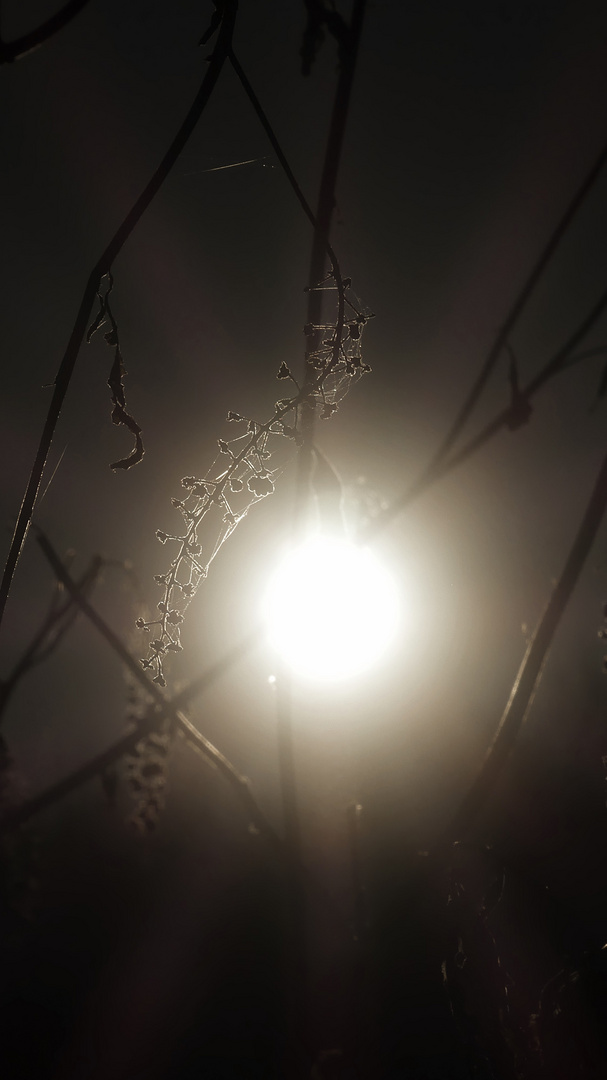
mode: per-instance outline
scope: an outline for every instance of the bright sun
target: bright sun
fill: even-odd
[[[316,537],[289,552],[275,570],[264,597],[263,613],[271,643],[293,671],[307,678],[326,681],[346,679],[369,667],[383,652],[394,635],[399,619],[399,605],[395,583],[371,552],[343,539]]]

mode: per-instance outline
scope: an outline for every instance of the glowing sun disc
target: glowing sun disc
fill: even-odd
[[[265,594],[262,610],[270,641],[287,664],[297,673],[308,678],[329,681],[347,678],[371,666],[386,649],[394,635],[399,619],[399,607],[395,583],[371,551],[339,538],[315,537],[287,553],[274,572]]]

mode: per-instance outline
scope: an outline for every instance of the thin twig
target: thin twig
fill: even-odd
[[[325,275],[325,262],[335,201],[335,191],[348,116],[351,95],[366,4],[366,0],[354,0],[349,26],[342,28],[343,37],[340,41],[340,68],[323,164],[316,212],[308,281],[309,292],[306,324],[315,328],[321,323],[323,293],[316,288]],[[315,414],[312,409],[304,409],[302,416],[303,443],[299,450],[295,497],[296,519],[302,513],[309,496]],[[320,331],[314,330],[308,337],[306,355],[305,384],[311,382],[316,374],[310,356],[317,350]],[[339,304],[335,352],[339,354],[344,320],[344,300],[343,285],[338,281],[338,300]]]
[[[340,67],[323,164],[316,213],[312,213],[279,146],[276,138],[246,79],[241,80],[302,206],[314,227],[308,283],[307,324],[316,328],[322,321],[322,292],[315,287],[324,278],[326,257],[328,252],[338,291],[338,313],[333,350],[334,360],[339,357],[345,317],[344,287],[340,269],[329,242],[330,228],[335,202],[335,189],[348,116],[366,0],[355,0],[349,26],[344,29],[344,38],[340,45]],[[283,670],[277,686],[279,751],[285,820],[288,826],[288,835],[296,852],[300,848],[300,828],[298,819],[292,729],[291,684],[287,673]],[[315,411],[304,405],[302,409],[302,444],[299,450],[295,488],[293,533],[297,539],[309,503]],[[319,331],[315,330],[308,337],[303,392],[317,381],[319,375],[309,358],[317,348]]]
[[[503,429],[508,427],[513,412],[510,405],[498,413],[484,428],[448,460],[429,465],[406,492],[383,510],[362,529],[358,538],[360,543],[367,543],[374,539],[391,521],[436,483],[470,458]],[[607,309],[607,290],[605,290],[595,304],[570,337],[520,393],[522,400],[530,401],[546,383],[569,367],[569,357]]]
[[[271,145],[288,180],[304,212],[313,227],[316,228],[316,218],[293,172],[264,110],[232,48],[230,48],[228,58],[267,135]]]
[[[303,210],[314,229],[308,283],[308,308],[306,322],[312,331],[308,334],[302,397],[318,382],[318,373],[311,359],[318,348],[322,309],[322,293],[317,287],[325,275],[325,262],[328,255],[338,294],[338,315],[332,347],[332,366],[336,365],[340,356],[345,322],[345,289],[339,265],[329,241],[330,225],[335,203],[335,188],[346,125],[366,0],[354,0],[350,25],[343,27],[344,36],[340,44],[340,67],[324,158],[316,214],[311,210],[262,107],[234,54],[230,52],[230,61],[266,133],[287,178]],[[301,829],[298,806],[293,734],[291,681],[286,666],[282,664],[277,683],[277,734],[286,849],[289,864],[295,869],[301,861]],[[288,922],[289,975],[287,993],[290,999],[289,1020],[291,1026],[289,1042],[306,1044],[308,1000],[306,993],[307,965],[305,942],[305,913],[301,905],[301,893],[292,873],[288,885],[287,904],[290,916]],[[315,411],[303,402],[301,414],[302,442],[298,456],[294,498],[293,534],[298,538],[309,503]]]
[[[219,750],[197,730],[174,703],[168,699],[159,687],[150,680],[116,634],[82,594],[70,576],[44,533],[36,527],[37,541],[57,577],[80,609],[117,655],[153,703],[155,707],[137,729],[135,742],[139,741],[147,731],[157,725],[163,717],[169,717],[188,740],[207,757],[234,789],[256,828],[270,839],[273,844],[279,843],[279,839],[253,798],[248,782]],[[223,657],[196,681],[196,691],[191,687],[180,695],[181,702],[205,690],[232,667],[234,663],[250,649],[253,639],[249,636]],[[73,781],[71,776],[57,786],[64,795],[83,780]],[[106,766],[105,756],[101,755],[102,764],[90,774],[91,764],[84,766],[80,773],[85,779]],[[126,751],[115,748],[116,760]],[[44,806],[51,800],[49,793],[45,798]],[[115,746],[121,748],[124,739]]]
[[[235,72],[245,91],[278,159],[279,163],[305,214],[314,229],[318,229],[317,218],[305,196],[286,157],[268,117],[242,67],[231,48],[229,58]],[[325,236],[325,250],[330,260],[332,273],[337,285],[338,291],[343,290],[343,284],[339,265],[336,254],[329,240],[328,231]],[[358,41],[362,24],[361,18],[356,32]],[[322,267],[319,272],[319,278],[308,284],[313,285],[323,276]],[[321,290],[316,289],[315,294],[321,295]]]
[[[17,61],[37,49],[69,23],[88,4],[89,0],[70,0],[58,12],[32,31],[11,42],[0,41],[0,64]]]
[[[480,812],[494,791],[498,779],[504,769],[532,702],[554,636],[583,568],[607,509],[607,456],[603,462],[572,547],[560,577],[534,633],[514,683],[508,703],[499,724],[481,771],[465,797],[449,828],[448,842],[463,839],[474,824]]]
[[[276,685],[276,701],[277,737],[280,783],[285,834],[292,858],[297,862],[301,853],[301,828],[298,805],[292,718],[292,689],[290,673],[285,664],[280,663]]]
[[[23,825],[33,817],[67,796],[87,782],[102,774],[125,755],[133,752],[138,743],[153,729],[141,724],[134,730],[129,732],[109,747],[63,779],[45,789],[39,794],[12,809],[3,812],[0,822],[0,834],[11,831]]]
[[[445,463],[444,458],[460,434],[476,403],[494,365],[568,228],[599,176],[607,159],[607,146],[605,146],[568,205],[513,304],[488,355],[482,370],[461,410],[430,463],[408,491],[378,515],[361,533],[360,542],[369,542],[403,510],[453,469],[462,464],[509,423],[511,407],[505,408],[455,455]],[[530,400],[547,381],[577,362],[597,354],[603,350],[590,350],[577,356],[570,355],[603,313],[607,305],[607,293],[605,293],[565,344],[521,393],[522,399]],[[229,59],[266,133],[281,166],[307,218],[316,229],[317,220],[292,170],[269,120],[232,48]],[[334,269],[338,261],[328,241],[326,249]]]
[[[305,214],[315,231],[314,249],[318,254],[312,256],[312,261],[316,260],[317,264],[313,269],[319,275],[313,278],[311,269],[309,279],[308,323],[314,323],[313,316],[318,315],[316,322],[320,322],[322,291],[314,288],[324,275],[324,250],[331,264],[331,270],[338,292],[338,317],[333,352],[333,365],[337,362],[342,341],[345,304],[345,290],[337,256],[330,242],[328,225],[325,230],[319,223],[319,214],[314,214],[297,180],[265,111],[235,54],[231,48],[229,58],[233,68],[246,93],[278,159],[279,163]],[[334,109],[323,169],[323,183],[326,179],[327,169],[327,158],[331,155],[333,181],[336,177],[347,116],[347,109],[354,70],[355,56],[347,67],[343,69],[336,93]],[[354,49],[356,54],[362,26],[362,11],[366,0],[362,0],[353,16],[353,31]],[[326,219],[325,203],[330,204],[329,223],[335,199],[334,189],[329,193],[328,187],[324,191],[321,183],[318,208]],[[339,140],[336,156],[331,139],[332,132],[336,134]],[[341,102],[341,108],[336,120],[337,102]],[[324,249],[321,248],[320,234],[324,234]],[[349,83],[347,91],[340,88],[344,82]],[[314,378],[313,373],[308,373],[310,380]]]
[[[5,814],[0,821],[0,834],[14,829],[104,771],[134,749],[145,736],[157,728],[165,717],[169,718],[185,739],[211,763],[229,784],[243,807],[251,825],[268,843],[272,851],[284,861],[286,855],[285,844],[263,813],[252,794],[249,782],[215,746],[199,732],[178,707],[193,697],[202,693],[229,671],[238,660],[244,657],[259,638],[257,630],[247,636],[172,700],[168,699],[159,687],[151,682],[115,633],[81,593],[43,532],[36,527],[37,541],[57,577],[78,607],[117,655],[152,701],[152,706],[132,731],[123,736],[103,752],[45,791]],[[289,861],[300,884],[310,888],[336,922],[343,924],[344,914],[324,888],[311,875],[300,860],[295,866]]]
[[[342,24],[339,51],[340,66],[323,163],[316,210],[308,279],[307,335],[303,387],[314,385],[317,374],[314,362],[323,334],[321,329],[323,292],[317,287],[324,278],[328,249],[338,296],[337,319],[332,344],[334,364],[339,358],[343,340],[345,316],[345,294],[342,276],[329,246],[331,225],[336,199],[336,185],[348,117],[366,1],[353,0],[349,25]],[[292,696],[290,679],[283,667],[278,682],[278,721],[285,814],[291,821],[292,841],[298,843],[299,833],[295,763],[292,733]],[[308,960],[306,946],[306,914],[295,909],[295,896],[292,895],[294,946],[291,960],[295,984],[293,996],[294,1027],[302,1032],[302,1043],[309,1035],[313,1000],[307,991]],[[316,411],[304,404],[301,415],[302,442],[298,453],[294,495],[293,534],[296,541],[301,540],[301,530],[305,525],[310,505]]]
[[[314,229],[314,235],[310,266],[307,323],[315,325],[321,322],[322,292],[314,288],[324,276],[325,258],[328,254],[338,293],[338,315],[333,356],[339,357],[345,314],[344,285],[337,258],[329,240],[329,229],[335,201],[335,187],[346,123],[366,0],[356,0],[347,34],[347,47],[340,49],[341,68],[337,86],[324,160],[316,215],[312,210],[299,184],[265,112],[233,50],[229,51],[229,60],[266,134],[282,168],[304,212]],[[285,816],[295,849],[299,849],[300,835],[296,806],[290,707],[290,688],[284,671],[277,686],[279,743]],[[296,514],[306,501],[313,429],[313,410],[304,408],[302,421],[304,426],[304,444],[300,450],[296,499]],[[318,374],[307,362],[304,391],[318,380]],[[310,342],[308,353],[314,349],[314,343]]]
[[[49,610],[41,625],[7,677],[0,681],[0,722],[5,711],[11,696],[22,677],[35,666],[47,659],[71,627],[78,613],[78,607],[74,602],[71,596],[58,605],[55,596]],[[97,580],[103,560],[97,555],[77,584],[80,593],[85,596]]]
[[[14,574],[30,524],[49,450],[78,355],[87,327],[92,306],[99,290],[102,278],[109,272],[118,255],[174,165],[192,133],[210,97],[229,52],[237,8],[237,0],[225,0],[221,25],[217,43],[211,56],[209,66],[198,92],[181,126],[157,169],[116,232],[89,276],[66,351],[55,378],[53,395],[16,524],[0,587],[0,624],[3,617]]]
[[[601,151],[570,201],[540,254],[530,273],[518,293],[496,337],[468,396],[433,458],[432,465],[436,465],[445,459],[464,428],[508,340],[573,220],[598,179],[607,161],[607,143]]]

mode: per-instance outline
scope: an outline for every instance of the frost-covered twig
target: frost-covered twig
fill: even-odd
[[[297,488],[305,486],[305,460],[311,453],[311,440],[315,418],[330,419],[352,383],[371,368],[361,359],[362,334],[373,312],[365,310],[351,291],[351,279],[344,278],[328,235],[335,199],[336,181],[366,0],[356,0],[340,51],[341,63],[324,160],[316,215],[312,211],[282,149],[270,121],[231,47],[229,53],[230,61],[268,137],[288,181],[314,230],[308,296],[308,320],[303,330],[306,337],[306,365],[301,385],[283,360],[276,377],[290,382],[296,393],[277,401],[270,419],[260,422],[230,409],[227,420],[248,425],[244,436],[217,440],[223,467],[216,468],[217,458],[204,477],[184,476],[181,482],[188,495],[171,501],[183,517],[185,529],[178,535],[161,530],[155,532],[160,543],[175,542],[180,545],[168,571],[155,577],[164,591],[157,620],[137,620],[140,629],[153,634],[147,655],[140,661],[162,687],[166,682],[162,661],[167,654],[182,651],[181,630],[184,613],[217,552],[252,506],[273,492],[276,479],[283,469],[282,463],[276,464],[277,441],[287,438],[299,447]],[[322,318],[322,299],[331,292],[336,298],[336,312],[332,322]],[[199,529],[208,524],[216,518],[208,545]],[[325,277],[324,270],[327,255],[331,267]]]
[[[306,336],[319,335],[316,348],[307,354],[313,376],[301,386],[284,360],[277,373],[277,379],[290,384],[293,393],[276,401],[270,417],[262,422],[231,410],[226,417],[229,423],[244,426],[244,434],[218,440],[218,456],[202,478],[191,475],[182,477],[182,498],[172,498],[172,504],[182,517],[184,529],[176,534],[157,529],[156,537],[163,544],[177,544],[177,551],[166,572],[156,575],[155,581],[163,590],[156,619],[151,620],[137,619],[138,629],[151,634],[147,655],[141,659],[142,668],[152,673],[154,682],[161,686],[167,685],[162,663],[167,655],[182,651],[181,628],[186,610],[196,593],[218,551],[253,505],[274,492],[276,480],[286,465],[280,451],[290,445],[302,445],[305,413],[318,413],[322,419],[330,419],[353,382],[370,369],[362,360],[361,346],[364,329],[372,315],[364,310],[355,298],[349,299],[350,281],[339,278],[339,288],[332,273],[317,288],[331,289],[339,295],[335,322],[305,326]]]

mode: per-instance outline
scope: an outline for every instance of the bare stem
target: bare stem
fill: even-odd
[[[13,667],[6,679],[0,680],[0,722],[7,707],[9,701],[16,687],[25,674],[51,654],[71,627],[78,613],[78,607],[70,596],[61,603],[54,598],[48,614],[26,648]],[[98,556],[92,559],[91,564],[78,583],[78,588],[85,596],[96,582],[103,560]]]
[[[368,524],[361,532],[358,540],[362,543],[368,543],[404,510],[436,483],[470,458],[502,430],[508,427],[512,417],[512,408],[510,404],[498,413],[481,431],[446,461],[430,463],[408,489]],[[531,400],[546,383],[567,369],[569,359],[580,343],[607,309],[607,290],[605,290],[595,304],[570,337],[520,393],[522,398],[527,401]]]
[[[326,254],[329,241],[331,222],[335,205],[335,191],[343,144],[366,4],[366,0],[354,0],[350,23],[340,48],[340,69],[327,141],[317,205],[308,280],[309,293],[306,323],[314,327],[322,322],[322,292],[315,287],[324,278]],[[299,450],[295,497],[295,531],[304,515],[309,501],[315,416],[313,411],[304,407],[302,418],[303,444]],[[319,330],[309,334],[306,353],[305,384],[314,379],[314,367],[309,360],[318,347]],[[344,329],[343,285],[339,290],[339,307],[337,329],[338,351]]]
[[[515,327],[558,248],[571,223],[598,179],[607,161],[607,143],[601,151],[571,199],[541,252],[529,275],[518,292],[513,303],[504,320],[476,379],[463,405],[433,458],[433,465],[443,461],[459,437],[479,398]]]
[[[52,440],[82,342],[86,332],[91,310],[104,275],[108,273],[121,250],[173,167],[192,133],[210,97],[229,52],[237,8],[237,0],[225,0],[223,15],[217,43],[199,90],[180,128],[157,169],[114,235],[89,276],[66,351],[55,378],[53,394],[15,528],[0,587],[0,624],[3,617],[15,571],[30,524]]]
[[[286,157],[268,117],[234,52],[230,50],[229,58],[233,68],[246,93],[278,159],[280,165],[306,216],[315,230],[317,229],[317,218],[306,198]],[[328,230],[325,237],[325,249],[331,264],[331,268],[339,289],[341,278],[337,257],[329,241],[329,235]],[[361,24],[357,30],[357,40],[360,35]],[[323,272],[321,267],[317,281],[321,277]]]
[[[71,578],[46,536],[36,527],[37,540],[52,569],[73,600],[117,655],[143,689],[154,706],[136,730],[123,738],[111,748],[41,796],[15,811],[6,821],[10,825],[20,822],[69,792],[119,758],[136,744],[150,730],[157,726],[163,717],[169,717],[188,740],[205,755],[232,786],[249,814],[253,824],[275,844],[280,841],[250,793],[248,782],[219,750],[196,729],[175,704],[168,699],[159,687],[148,679],[138,663],[115,633],[82,594],[78,586]],[[182,705],[187,699],[202,692],[231,668],[237,657],[243,655],[253,640],[249,638],[223,657],[196,681],[195,686],[178,696]]]
[[[281,665],[276,684],[278,753],[284,824],[285,839],[294,860],[299,859],[301,851],[301,830],[298,809],[292,726],[292,699],[290,674],[283,664]]]
[[[314,327],[321,323],[323,293],[315,287],[324,278],[325,262],[328,252],[338,290],[338,314],[333,351],[333,364],[339,359],[345,314],[344,286],[337,262],[329,243],[330,226],[335,202],[335,189],[347,121],[366,0],[355,0],[350,25],[344,29],[345,36],[340,49],[340,68],[322,170],[316,214],[312,213],[286,161],[268,121],[233,55],[231,61],[277,153],[301,204],[314,227],[308,284],[307,323]],[[288,841],[298,851],[300,843],[300,826],[298,818],[292,727],[291,686],[288,674],[283,669],[277,685],[279,752],[285,823]],[[302,430],[303,442],[299,452],[295,489],[293,533],[297,538],[309,501],[315,411],[304,403],[302,407]],[[303,394],[318,383],[318,375],[309,355],[317,348],[318,330],[308,337]]]
[[[13,62],[19,60],[42,45],[50,38],[62,29],[88,4],[89,0],[70,0],[58,12],[32,31],[11,42],[0,41],[0,64]]]
[[[607,508],[607,456],[602,465],[573,544],[560,577],[534,633],[514,683],[509,700],[501,719],[481,770],[464,799],[449,828],[448,841],[463,839],[494,791],[498,780],[505,767],[533,700],[552,641],[595,539]]]
[[[316,227],[316,218],[292,170],[266,114],[245,73],[233,50],[229,51],[229,60],[253,108],[265,131],[282,168],[306,216],[314,228]]]
[[[284,860],[286,855],[284,843],[266,818],[252,794],[249,782],[213,744],[203,736],[181,711],[181,706],[203,692],[231,669],[236,662],[245,655],[259,638],[257,630],[249,635],[171,700],[149,679],[115,633],[82,594],[77,584],[73,581],[48,539],[40,529],[36,529],[38,543],[57,577],[79,609],[90,621],[151,699],[151,707],[133,731],[127,733],[106,750],[42,793],[5,814],[0,822],[0,834],[14,829],[104,771],[134,749],[145,735],[156,729],[165,717],[169,717],[186,740],[208,760],[231,786],[246,813],[248,820],[267,842],[274,853]],[[301,861],[296,864],[289,858],[294,886],[311,888],[331,916],[340,925],[345,916],[324,888],[313,879]]]

